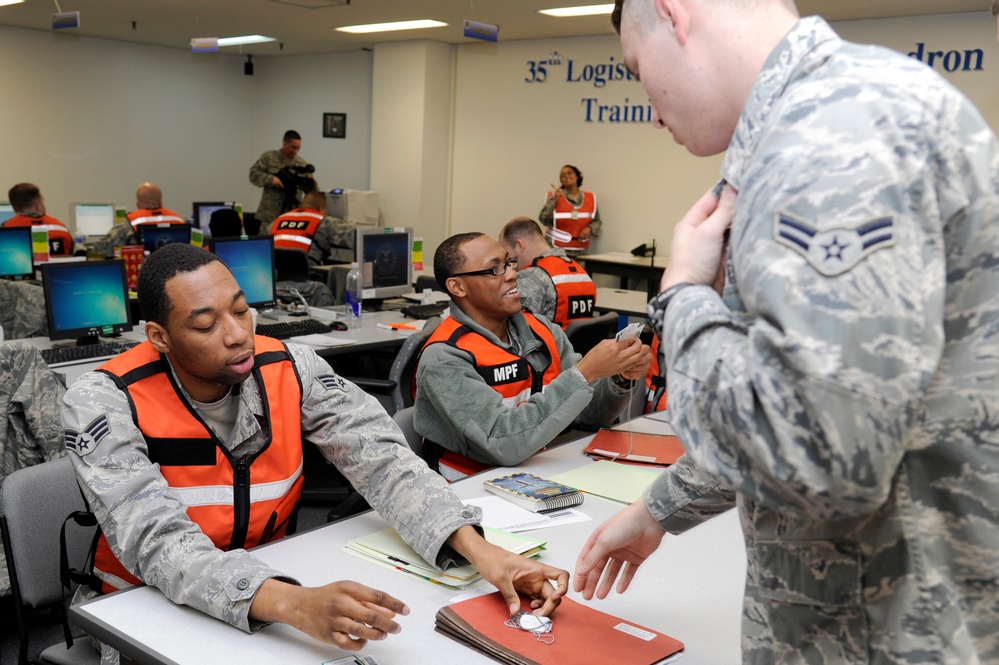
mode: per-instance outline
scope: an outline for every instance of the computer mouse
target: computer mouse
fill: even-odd
[[[340,321],[334,321],[329,323],[333,331],[344,331],[349,330],[347,326],[344,322]]]

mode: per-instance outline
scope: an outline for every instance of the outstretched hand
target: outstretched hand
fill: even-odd
[[[583,547],[577,560],[574,582],[574,590],[583,594],[584,599],[591,600],[595,591],[598,598],[603,599],[608,595],[615,580],[620,576],[616,589],[617,593],[625,593],[638,568],[660,545],[665,532],[640,499],[606,521],[593,532]]]

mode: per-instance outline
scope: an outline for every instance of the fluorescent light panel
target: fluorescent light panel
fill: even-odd
[[[336,31],[358,34],[393,31],[442,27],[447,26],[447,23],[432,20],[424,19],[419,20],[396,22],[338,27]]]
[[[260,35],[246,35],[244,36],[220,38],[217,41],[219,47],[261,43],[276,41],[276,38],[273,38]]]
[[[615,4],[601,4],[596,5],[568,7],[538,10],[540,13],[555,17],[570,17],[600,15],[612,13]]]
[[[23,3],[25,1],[23,0],[0,0],[0,6],[3,6]]]

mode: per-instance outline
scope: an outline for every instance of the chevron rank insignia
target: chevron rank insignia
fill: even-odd
[[[854,228],[837,228],[820,232],[808,222],[786,213],[776,213],[774,223],[774,238],[777,242],[790,248],[805,258],[817,271],[826,276],[835,276],[850,270],[866,257],[879,249],[895,245],[893,217],[884,217],[872,220]]]
[[[318,377],[318,381],[328,390],[339,390],[343,392],[347,392],[347,385],[344,379],[334,374],[326,374]]]
[[[64,442],[67,450],[74,452],[79,456],[85,456],[95,450],[100,441],[110,433],[110,427],[107,415],[101,415],[93,421],[81,432],[68,429],[64,431]]]

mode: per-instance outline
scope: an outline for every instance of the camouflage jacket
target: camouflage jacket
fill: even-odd
[[[174,602],[188,605],[247,631],[258,626],[249,623],[248,612],[254,595],[265,579],[285,576],[263,564],[244,550],[220,551],[188,517],[184,505],[174,496],[157,467],[150,462],[144,438],[132,418],[128,400],[106,375],[93,371],[76,380],[61,403],[66,439],[72,441],[95,423],[104,422],[93,445],[82,451],[73,447],[71,457],[86,498],[119,560],[148,584],[157,587]],[[444,542],[458,527],[479,522],[480,510],[464,507],[442,479],[411,451],[399,429],[375,400],[334,373],[327,363],[306,346],[288,345],[303,386],[301,415],[303,440],[317,445],[324,454],[423,558],[443,568],[458,556]],[[240,384],[238,416],[226,445],[238,457],[260,439],[263,405],[253,376]]]
[[[0,310],[0,325],[4,329],[4,339],[15,339],[48,335],[46,306],[43,289],[39,284],[26,281],[18,281],[0,280],[0,303],[4,303]]]
[[[645,503],[665,528],[677,533],[733,503],[734,489],[747,545],[748,567],[743,622],[743,659],[755,663],[999,663],[999,361],[999,307],[999,143],[973,105],[926,66],[883,49],[846,44],[818,17],[801,20],[770,56],[752,90],[727,152],[721,175],[740,193],[730,235],[726,287],[721,298],[707,286],[685,287],[670,301],[661,333],[668,369],[669,414],[689,453],[646,492]]]
[[[249,173],[249,180],[254,185],[263,188],[261,199],[255,217],[261,224],[261,234],[266,233],[272,221],[283,212],[283,205],[285,192],[283,188],[271,186],[273,178],[284,166],[306,166],[307,162],[301,157],[297,155],[292,159],[288,159],[278,149],[264,152],[251,167]],[[296,201],[301,202],[301,193],[296,191]]]

